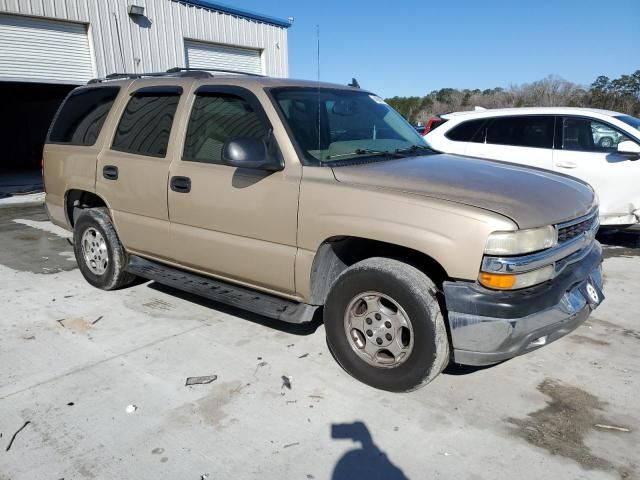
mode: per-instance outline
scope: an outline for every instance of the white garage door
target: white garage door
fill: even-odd
[[[82,24],[49,20],[23,16],[0,14],[0,80],[13,80],[18,81],[77,84],[84,83],[95,76],[86,26]]]
[[[263,74],[263,69],[260,51],[256,50],[215,44],[189,41],[185,40],[185,50],[186,66],[190,68],[219,69],[259,74]]]

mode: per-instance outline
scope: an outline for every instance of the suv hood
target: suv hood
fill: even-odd
[[[455,155],[435,154],[429,155],[332,168],[336,180],[345,183],[385,188],[464,204],[496,212],[511,219],[522,229],[560,223],[586,214],[594,207],[595,197],[593,191],[586,183],[570,177],[539,169],[523,167],[512,164]]]

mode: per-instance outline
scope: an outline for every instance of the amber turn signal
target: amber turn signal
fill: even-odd
[[[502,274],[496,274],[481,272],[479,276],[479,282],[484,286],[488,288],[497,289],[511,289],[515,286],[517,278],[516,275]]]

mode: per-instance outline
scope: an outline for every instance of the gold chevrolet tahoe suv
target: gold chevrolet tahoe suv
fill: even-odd
[[[173,69],[165,74],[113,75],[73,90],[57,112],[44,149],[46,206],[52,222],[73,232],[74,251],[81,272],[90,284],[106,290],[122,288],[139,276],[286,322],[308,322],[321,307],[329,347],[340,365],[353,376],[371,386],[392,391],[407,391],[427,384],[450,363],[490,365],[530,351],[558,339],[580,325],[602,300],[601,247],[594,238],[598,227],[598,200],[589,186],[575,179],[536,169],[434,152],[402,117],[377,96],[359,88],[313,82]]]

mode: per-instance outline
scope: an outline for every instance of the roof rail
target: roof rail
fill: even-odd
[[[205,78],[209,78],[213,76],[205,71],[201,70],[183,71],[172,69],[165,72],[126,73],[111,73],[102,78],[95,78],[88,81],[88,84],[102,83],[106,81],[126,79],[138,79],[148,77],[182,77]]]
[[[249,72],[221,69],[194,68],[180,67],[173,67],[164,72],[130,73],[112,73],[107,75],[103,78],[95,78],[88,81],[88,84],[102,83],[103,82],[112,80],[129,79],[138,79],[146,77],[169,77],[173,76],[180,77],[205,78],[209,78],[213,76],[210,72],[224,73],[246,75],[260,77],[264,77],[264,75],[257,74]]]
[[[265,77],[265,75],[249,72],[237,70],[224,69],[206,68],[200,68],[178,67],[174,67],[167,70],[167,73],[192,72],[214,72],[223,73],[244,75],[260,77]]]

